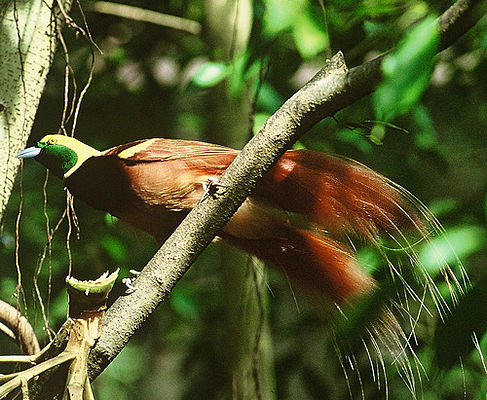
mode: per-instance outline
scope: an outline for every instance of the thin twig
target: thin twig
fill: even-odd
[[[35,377],[48,370],[53,368],[66,362],[74,359],[76,355],[72,353],[68,352],[63,352],[58,356],[54,358],[48,360],[25,371],[19,373],[12,379],[0,387],[0,398],[11,392],[13,390],[21,385],[23,380],[30,380]]]
[[[17,339],[13,331],[9,328],[4,323],[0,322],[0,332],[1,332],[12,339],[13,340]]]
[[[102,1],[94,2],[90,7],[89,10],[101,13],[154,24],[179,30],[187,32],[196,35],[200,34],[201,30],[201,26],[198,22],[179,17],[161,13],[137,7],[115,3]]]

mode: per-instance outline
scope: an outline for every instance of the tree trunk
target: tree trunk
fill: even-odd
[[[223,244],[220,248],[221,264],[220,273],[226,325],[225,347],[228,376],[227,387],[233,399],[253,399],[271,400],[275,398],[271,337],[268,325],[268,316],[266,275],[263,263],[255,257],[251,257],[234,248]],[[206,0],[207,29],[209,40],[216,60],[230,62],[246,49],[252,21],[252,2],[238,0],[223,2],[216,0]],[[210,129],[212,141],[235,148],[242,148],[250,138],[249,116],[251,96],[248,83],[241,82],[244,87],[238,94],[229,94],[228,80],[212,90],[210,96]]]
[[[0,220],[2,219],[13,185],[20,161],[15,156],[25,145],[31,129],[50,65],[54,56],[56,38],[55,31],[55,24],[61,22],[54,16],[54,12],[58,11],[55,0],[5,0],[0,3],[0,56],[1,62],[0,75]],[[71,0],[60,1],[67,10],[70,6]]]

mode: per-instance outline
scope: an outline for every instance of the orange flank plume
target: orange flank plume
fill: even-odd
[[[313,151],[294,150],[286,152],[276,165],[269,171],[260,187],[276,200],[280,206],[286,210],[304,215],[340,239],[350,234],[373,240],[380,234],[395,236],[401,231],[417,231],[422,229],[422,224],[412,207],[395,185],[386,178],[356,161]]]
[[[348,247],[325,236],[320,235],[313,232],[300,229],[293,230],[289,229],[284,237],[260,239],[240,239],[227,236],[223,236],[229,243],[273,265],[292,280],[313,291],[315,295],[321,296],[326,293],[336,303],[341,303],[345,300],[370,291],[375,285],[374,280],[359,265],[352,252]]]

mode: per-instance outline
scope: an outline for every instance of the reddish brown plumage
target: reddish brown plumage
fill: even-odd
[[[374,279],[361,268],[349,247],[330,238],[310,231],[299,229],[288,229],[282,237],[272,237],[260,239],[240,239],[226,235],[223,237],[231,244],[265,261],[274,266],[292,280],[313,291],[314,295],[320,296],[325,294],[335,302],[340,303],[349,298],[368,292],[374,288],[375,284]]]
[[[276,165],[269,171],[221,232],[222,239],[271,263],[302,284],[327,295],[338,302],[368,291],[374,287],[374,280],[361,269],[345,239],[352,234],[373,241],[380,233],[399,238],[400,230],[421,230],[421,223],[400,191],[384,177],[356,162],[326,154],[303,150],[293,150],[285,153]],[[102,209],[149,233],[162,243],[203,194],[203,183],[211,177],[219,177],[239,152],[225,147],[200,142],[151,138],[149,142],[139,141],[115,147],[85,161],[66,181],[67,187],[76,195],[96,208]],[[303,215],[305,226],[294,227],[288,212]]]
[[[346,235],[355,234],[370,239],[379,234],[397,235],[399,229],[410,230],[420,229],[421,223],[401,192],[386,178],[356,161],[313,151],[294,150],[286,152],[276,165],[269,171],[260,187],[276,200],[284,209],[304,215],[323,226],[326,230],[341,238]]]

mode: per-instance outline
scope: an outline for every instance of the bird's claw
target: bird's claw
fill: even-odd
[[[209,177],[207,181],[202,183],[203,189],[204,189],[204,193],[202,198],[201,201],[205,200],[207,197],[212,196],[210,197],[215,198],[217,197],[225,191],[226,187],[220,183],[219,184],[219,179],[216,177]]]
[[[133,293],[136,289],[134,285],[133,284],[141,272],[136,270],[131,269],[131,270],[128,271],[133,275],[132,277],[124,278],[122,279],[122,283],[126,285],[127,289],[127,294]]]

